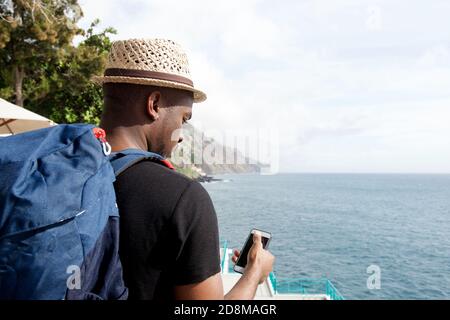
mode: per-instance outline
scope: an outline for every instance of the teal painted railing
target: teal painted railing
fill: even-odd
[[[328,279],[324,278],[315,279],[305,278],[299,278],[295,279],[289,278],[276,278],[275,292],[279,294],[325,294],[332,300],[344,300],[343,296],[339,292],[332,283]]]
[[[325,294],[332,300],[344,300],[343,296],[340,293],[335,287],[329,279],[325,278],[312,279],[310,278],[278,278],[273,272],[269,274],[269,279],[275,294]],[[220,242],[224,252],[221,263],[222,271],[224,274],[225,260],[230,257],[225,253],[228,248],[228,243],[226,240]],[[228,268],[228,273],[235,273],[233,269],[234,265],[233,263],[229,263]]]
[[[223,274],[224,271],[225,262],[228,258],[227,253],[228,244],[227,240],[223,240],[225,241],[221,241],[221,246],[223,249],[222,259],[221,264],[221,268]]]
[[[344,300],[344,298],[331,282],[332,281],[327,280],[326,294],[330,297],[331,300]]]
[[[269,279],[271,283],[272,287],[274,291],[275,294],[277,291],[277,279],[274,273],[272,271],[269,275]]]

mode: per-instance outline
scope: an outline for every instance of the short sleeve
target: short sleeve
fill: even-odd
[[[192,181],[181,195],[176,206],[172,217],[171,226],[175,256],[175,264],[173,272],[175,285],[184,285],[198,283],[220,272],[220,256],[218,224],[215,210],[213,204],[209,195],[200,183]]]

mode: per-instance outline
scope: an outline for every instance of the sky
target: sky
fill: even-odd
[[[220,132],[269,131],[277,133],[276,147],[279,151],[279,168],[281,172],[408,173],[450,173],[450,18],[450,1],[444,0],[373,0],[303,0],[275,1],[249,0],[207,1],[79,0],[85,14],[80,26],[87,27],[96,17],[101,20],[100,28],[113,27],[119,32],[112,39],[143,38],[169,38],[181,44],[188,54],[194,84],[208,94],[208,101],[194,106],[192,124],[220,138]]]

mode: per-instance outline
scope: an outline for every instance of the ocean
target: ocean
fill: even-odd
[[[215,176],[225,181],[203,184],[213,200],[219,221],[220,239],[228,241],[228,247],[240,248],[253,227],[273,233],[269,249],[276,257],[274,269],[277,278],[328,278],[346,299],[450,299],[450,175],[388,174],[283,174],[268,176],[251,174]],[[367,271],[369,266],[376,266],[380,272],[379,289],[369,289],[367,282],[372,273]]]

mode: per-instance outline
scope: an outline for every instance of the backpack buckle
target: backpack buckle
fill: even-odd
[[[112,149],[108,142],[106,140],[106,133],[103,129],[95,127],[97,128],[92,128],[94,136],[101,142],[102,146],[103,154],[104,152],[105,156],[109,156],[111,153]]]

